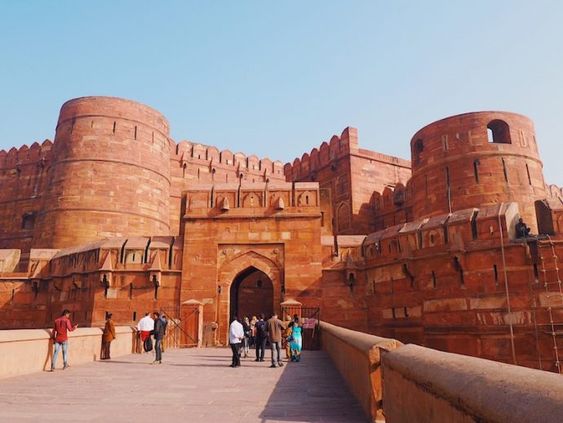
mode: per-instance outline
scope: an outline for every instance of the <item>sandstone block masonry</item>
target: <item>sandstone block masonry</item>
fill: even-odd
[[[200,345],[202,333],[219,343],[226,342],[227,325],[235,313],[283,311],[282,302],[296,309],[317,310],[325,321],[420,345],[560,372],[563,341],[563,290],[559,264],[563,249],[563,195],[558,185],[546,185],[532,120],[509,112],[475,112],[445,118],[421,128],[411,139],[411,161],[361,149],[357,128],[348,128],[285,166],[279,161],[219,149],[192,141],[173,141],[166,118],[156,110],[133,101],[109,97],[83,97],[63,104],[53,140],[0,152],[0,328],[38,328],[48,326],[62,308],[69,308],[80,325],[99,325],[110,311],[119,324],[130,324],[152,309],[164,310],[181,331],[180,345]],[[515,226],[521,217],[531,229],[532,237],[519,239]]]

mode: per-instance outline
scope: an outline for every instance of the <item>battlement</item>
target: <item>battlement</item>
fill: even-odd
[[[493,206],[467,209],[395,225],[373,233],[367,236],[362,246],[363,255],[366,259],[385,262],[402,258],[412,258],[419,255],[436,254],[441,252],[462,251],[478,248],[497,246],[502,239],[507,240],[515,240],[515,225],[519,217],[518,203],[500,203]]]
[[[216,166],[223,168],[230,168],[234,170],[251,172],[256,173],[263,173],[279,177],[283,176],[283,164],[279,161],[273,161],[268,158],[261,159],[254,155],[247,156],[241,152],[233,153],[229,150],[220,150],[215,147],[184,140],[172,146],[171,151],[171,158],[179,162],[181,167],[185,167],[190,163],[204,164],[212,168]]]
[[[19,148],[12,147],[9,151],[0,150],[0,169],[14,169],[18,167],[47,160],[50,158],[50,152],[53,146],[53,141],[46,139],[41,143],[35,142],[29,147],[25,144]]]
[[[49,271],[51,276],[62,277],[97,271],[105,274],[107,283],[112,284],[112,272],[123,270],[149,272],[161,272],[167,270],[176,270],[181,268],[181,256],[179,252],[181,245],[177,237],[167,236],[158,236],[154,237],[145,237],[111,238],[57,251],[50,260]]]
[[[553,199],[558,199],[562,201],[563,201],[563,188],[560,187],[554,184],[551,184],[547,185],[546,183],[546,193]]]
[[[294,180],[307,178],[309,174],[329,165],[340,158],[349,154],[353,150],[357,150],[358,146],[357,128],[348,127],[343,130],[340,136],[333,135],[329,142],[323,142],[319,148],[313,148],[310,153],[304,153],[301,158],[297,158],[291,163],[285,164],[284,171],[287,180]]]
[[[297,158],[291,163],[285,164],[284,170],[287,180],[301,180],[313,177],[316,172],[324,168],[333,164],[341,158],[352,154],[370,160],[383,163],[396,165],[410,169],[410,162],[407,160],[359,148],[357,128],[348,127],[343,130],[340,136],[333,135],[329,142],[323,142],[319,148],[313,148],[310,153],[304,153],[301,158]]]

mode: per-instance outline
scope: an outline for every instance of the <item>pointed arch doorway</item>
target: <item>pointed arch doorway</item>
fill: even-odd
[[[264,313],[267,318],[273,314],[274,310],[274,291],[273,282],[267,274],[253,266],[250,266],[245,269],[236,275],[230,287],[230,318],[230,322],[236,314],[241,319],[246,316],[251,317]]]

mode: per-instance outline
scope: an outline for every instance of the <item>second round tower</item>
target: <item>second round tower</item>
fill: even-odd
[[[433,216],[467,208],[486,206],[502,202],[518,202],[520,214],[534,231],[537,227],[534,206],[534,200],[546,198],[546,193],[541,162],[539,156],[533,123],[529,118],[515,113],[499,112],[473,112],[449,117],[430,124],[418,131],[411,140],[412,170],[411,188],[413,195],[413,218]]]

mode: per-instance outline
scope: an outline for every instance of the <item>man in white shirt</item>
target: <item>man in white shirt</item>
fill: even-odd
[[[150,338],[150,334],[154,329],[154,321],[148,312],[147,312],[143,318],[138,322],[137,329],[140,335],[141,342],[145,345],[145,341]]]
[[[244,334],[243,326],[240,322],[237,316],[235,316],[234,319],[230,325],[229,334],[229,341],[233,354],[231,367],[235,368],[240,366],[240,356],[239,352]]]

